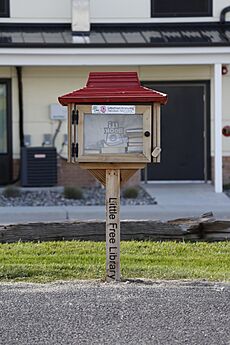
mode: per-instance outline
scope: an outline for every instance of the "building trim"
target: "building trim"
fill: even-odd
[[[214,173],[215,175],[214,180],[215,188],[215,192],[219,193],[223,192],[223,178],[222,155],[222,101],[222,68],[221,64],[214,64],[214,110],[215,132],[215,140],[214,169]]]
[[[114,65],[118,66],[149,65],[212,65],[217,63],[220,64],[230,64],[230,47],[222,47],[220,48],[208,48],[204,49],[200,48],[141,48],[137,50],[133,48],[121,49],[109,48],[101,49],[56,49],[31,49],[19,48],[15,49],[9,48],[2,48],[0,56],[0,66],[7,66],[17,65],[28,66],[104,66],[109,66]]]

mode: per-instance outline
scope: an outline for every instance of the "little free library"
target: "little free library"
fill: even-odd
[[[106,187],[106,281],[120,281],[120,187],[140,169],[144,169],[147,163],[160,163],[161,143],[160,137],[161,129],[160,112],[161,108],[167,101],[167,95],[157,91],[141,86],[138,76],[136,72],[91,72],[85,87],[59,97],[59,102],[64,106],[68,106],[68,163],[78,164],[82,169],[86,169]]]

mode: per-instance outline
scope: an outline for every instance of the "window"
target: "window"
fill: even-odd
[[[155,143],[159,137],[158,119],[160,104],[158,108],[154,106],[153,115],[153,123],[155,124],[152,136],[150,135],[151,123],[151,106],[143,105],[97,105],[78,105],[79,117],[78,126],[75,122],[69,129],[69,138],[73,138],[69,146],[69,160],[74,162],[76,161],[75,146],[78,151],[78,163],[93,163],[98,162],[109,163],[114,162],[144,163],[151,162],[152,144],[156,147]],[[69,115],[69,125],[73,122]],[[79,145],[76,147],[77,141]]]
[[[0,17],[9,17],[9,0],[0,0]]]
[[[203,16],[212,16],[212,0],[172,0],[152,0],[152,17],[185,17],[192,16],[190,17]]]

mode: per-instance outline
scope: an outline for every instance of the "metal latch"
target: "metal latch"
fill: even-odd
[[[157,146],[157,148],[156,146],[152,152],[152,156],[155,158],[157,158],[161,152],[161,148]]]

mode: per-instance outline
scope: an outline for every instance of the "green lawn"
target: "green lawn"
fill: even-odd
[[[190,243],[178,242],[136,242],[121,242],[121,272],[123,278],[174,279],[202,279],[216,281],[230,281],[230,242],[205,243],[205,242]],[[48,282],[58,280],[87,279],[105,279],[105,243],[97,242],[85,242],[71,241],[69,242],[20,243],[10,244],[0,244],[0,281]]]

